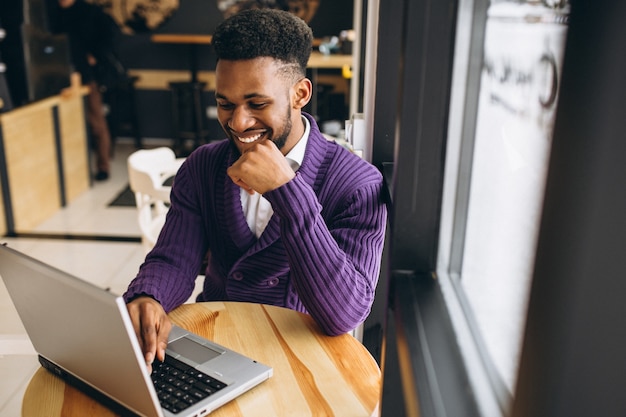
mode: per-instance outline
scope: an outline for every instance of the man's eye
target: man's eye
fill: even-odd
[[[260,103],[249,103],[249,106],[253,109],[260,109],[268,105],[267,104],[266,102],[262,102]]]
[[[234,105],[230,103],[219,103],[218,101],[217,106],[220,108],[225,110],[229,110],[235,107],[234,106]]]

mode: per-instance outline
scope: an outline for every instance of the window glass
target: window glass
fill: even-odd
[[[509,391],[513,392],[531,278],[555,113],[557,93],[566,33],[566,8],[564,4],[526,3],[500,1],[491,3],[488,11],[471,171],[471,175],[458,181],[469,181],[469,191],[460,282],[488,354]]]

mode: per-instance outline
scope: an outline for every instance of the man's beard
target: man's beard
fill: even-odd
[[[272,139],[272,142],[276,145],[278,149],[282,151],[287,141],[289,135],[292,129],[291,112],[291,108],[288,108],[286,120],[283,126],[282,133],[281,135],[277,137]]]

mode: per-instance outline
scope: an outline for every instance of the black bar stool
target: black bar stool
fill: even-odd
[[[135,146],[138,150],[143,147],[141,132],[139,124],[136,103],[136,96],[135,85],[139,78],[138,76],[128,76],[119,80],[112,86],[103,90],[103,102],[108,105],[109,111],[107,116],[111,137],[112,144],[111,148],[113,153],[114,146],[116,139],[122,135],[128,135],[134,138]]]
[[[192,82],[170,82],[172,113],[172,120],[173,138],[175,142],[174,147],[177,156],[185,156],[188,152],[207,142],[208,136],[208,131],[205,127],[205,118],[203,112],[204,106],[202,94],[206,84],[205,82]],[[191,150],[186,146],[189,140],[193,141],[193,145]]]

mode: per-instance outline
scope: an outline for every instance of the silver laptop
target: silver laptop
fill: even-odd
[[[171,332],[164,364],[155,360],[152,375],[148,372],[124,302],[122,298],[7,247],[0,245],[0,274],[5,284],[42,364],[47,369],[119,413],[147,416],[202,416],[207,414],[272,376],[272,368],[175,326]],[[156,381],[161,376],[166,376],[167,382]]]

